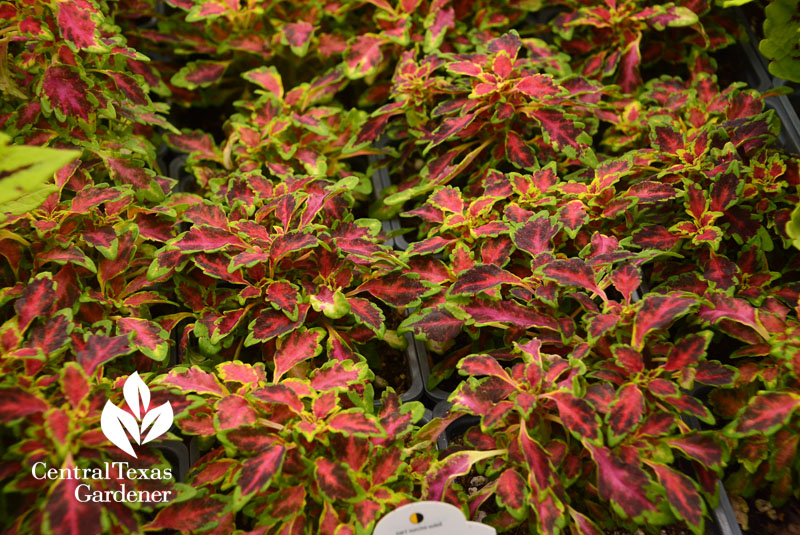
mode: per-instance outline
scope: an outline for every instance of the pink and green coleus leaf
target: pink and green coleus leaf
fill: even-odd
[[[426,30],[424,38],[424,50],[429,53],[437,50],[442,43],[447,30],[455,25],[455,11],[452,6],[445,7],[446,3],[433,3],[432,8],[425,20],[424,25]]]
[[[91,5],[87,3],[58,3],[58,28],[64,40],[76,50],[84,49],[96,52],[102,51],[106,48],[99,39],[96,23],[92,16]]]
[[[90,334],[86,339],[82,339],[73,334],[72,344],[75,351],[77,361],[81,364],[88,375],[94,374],[98,367],[116,357],[128,354],[135,350],[129,339],[129,335],[125,335],[110,337],[97,334]]]
[[[202,60],[196,60],[188,63],[172,76],[171,83],[179,87],[191,90],[195,90],[199,87],[207,87],[219,81],[224,74],[228,66],[229,62],[224,61]]]
[[[782,428],[800,406],[800,394],[793,392],[762,392],[752,398],[747,406],[743,408],[734,420],[725,429],[725,435],[732,437],[741,437],[755,434],[770,435]]]
[[[37,396],[18,387],[0,388],[0,421],[6,423],[46,411],[50,408],[46,401]]]
[[[669,371],[677,371],[698,364],[705,355],[709,344],[713,335],[709,330],[704,332],[693,334],[683,338],[674,345],[667,356],[667,360],[664,366],[664,370]]]
[[[459,361],[458,366],[459,370],[464,374],[470,376],[474,376],[485,375],[495,377],[511,385],[516,386],[516,382],[512,379],[503,367],[499,364],[495,358],[489,355],[471,355]]]
[[[286,24],[283,28],[283,33],[282,37],[289,45],[294,54],[301,57],[306,54],[314,32],[314,26],[306,21]]]
[[[336,500],[353,501],[357,501],[359,497],[363,495],[363,490],[356,481],[355,475],[346,464],[336,462],[322,457],[317,459],[314,464],[314,474],[315,480],[320,491],[325,499],[332,502]]]
[[[598,490],[601,498],[611,501],[614,506],[626,516],[635,518],[648,511],[658,511],[647,495],[647,489],[652,484],[646,473],[637,466],[626,462],[605,447],[587,445],[597,466],[598,478]]]
[[[234,492],[233,500],[234,508],[239,509],[256,493],[264,490],[271,480],[281,469],[285,455],[286,449],[282,444],[271,444],[263,450],[243,463],[239,474]]]
[[[69,362],[64,364],[61,371],[61,387],[62,391],[69,402],[72,408],[77,408],[90,393],[91,387],[88,378],[79,365],[73,362]]]
[[[721,293],[715,293],[710,296],[711,306],[706,305],[700,306],[699,315],[705,322],[716,323],[723,319],[728,319],[750,327],[758,333],[765,339],[769,339],[769,334],[760,322],[758,318],[758,311],[746,301],[742,299],[727,296]]]
[[[241,384],[248,389],[256,387],[262,382],[266,380],[263,364],[258,364],[255,366],[237,361],[233,361],[223,363],[217,366],[219,377],[226,382],[236,382]]]
[[[439,501],[443,499],[448,487],[456,477],[467,474],[475,463],[504,453],[504,450],[492,450],[488,451],[460,451],[449,455],[443,459],[431,463],[423,483],[422,496],[429,500]]]
[[[289,318],[297,319],[299,295],[298,290],[296,286],[286,281],[279,281],[271,283],[267,288],[266,295],[267,300],[276,308],[283,311]]]
[[[375,332],[378,336],[382,337],[385,332],[385,318],[382,310],[375,303],[363,298],[352,297],[348,299],[350,306],[350,310],[356,321],[367,326]]]
[[[169,145],[177,150],[189,153],[191,158],[201,160],[219,161],[221,158],[220,154],[212,137],[207,133],[200,131],[186,130],[179,134],[167,134],[166,140]]]
[[[180,249],[183,253],[194,252],[215,252],[229,247],[244,248],[244,243],[235,235],[226,229],[204,225],[195,225],[185,234],[179,238],[173,240],[173,244]]]
[[[565,427],[579,438],[588,442],[600,443],[601,439],[600,434],[600,424],[598,415],[592,405],[583,399],[579,398],[568,392],[554,392],[548,396],[555,401],[560,416]]]
[[[517,438],[520,449],[528,466],[529,471],[528,480],[531,488],[537,491],[542,491],[553,486],[554,482],[555,471],[551,461],[551,456],[535,438],[531,437],[523,420]]]
[[[158,380],[159,383],[180,389],[183,392],[196,392],[200,394],[210,394],[214,396],[222,396],[227,394],[227,390],[218,380],[214,374],[207,372],[196,366],[190,367],[177,367],[170,370],[165,376],[161,376]]]
[[[445,186],[438,189],[432,193],[428,201],[429,204],[443,211],[458,214],[462,214],[464,207],[464,203],[460,189],[449,186]]]
[[[420,312],[416,312],[404,320],[398,328],[399,333],[411,331],[418,336],[437,343],[443,343],[456,337],[461,331],[464,321],[457,318],[445,309],[436,307],[437,308],[427,308]]]
[[[613,271],[611,275],[611,279],[614,286],[624,297],[626,303],[630,303],[632,294],[638,289],[641,284],[641,277],[640,270],[634,265],[629,263],[621,266]]]
[[[529,489],[526,480],[515,470],[509,467],[500,476],[497,481],[496,493],[498,505],[502,507],[513,517],[518,520],[524,520],[528,513],[527,509],[528,507]]]
[[[357,288],[356,292],[367,291],[375,297],[392,306],[399,307],[410,307],[418,304],[421,297],[430,290],[418,280],[410,277],[399,272],[394,272],[366,282]]]
[[[576,535],[602,535],[602,531],[598,528],[596,524],[590,520],[587,516],[570,507],[569,510],[573,525],[576,531]]]
[[[283,311],[268,309],[262,310],[258,316],[248,325],[249,333],[245,342],[246,346],[253,345],[259,342],[263,342],[292,331],[304,324],[310,305],[301,303],[298,307],[297,321],[292,321]]]
[[[218,432],[253,425],[257,422],[258,414],[251,404],[243,397],[237,394],[232,394],[224,397],[217,401],[214,405],[214,427]]]
[[[645,401],[644,396],[636,384],[632,383],[628,383],[620,388],[615,401],[611,404],[608,416],[609,426],[612,436],[618,437],[627,433],[639,424],[644,414],[645,408]]]
[[[477,265],[460,274],[457,281],[452,285],[449,292],[451,295],[464,294],[469,294],[473,295],[490,289],[502,284],[520,284],[520,279],[511,273],[493,264],[486,265]]]
[[[45,316],[56,301],[56,285],[49,273],[43,273],[25,286],[21,296],[15,301],[14,306],[18,319],[18,325],[21,332],[25,330],[35,318]]]
[[[150,265],[147,271],[147,279],[151,281],[161,280],[167,277],[171,274],[183,264],[187,263],[187,259],[182,253],[180,249],[169,246],[166,246],[156,252]],[[116,245],[114,245],[113,253],[113,258],[116,258],[116,251],[119,243],[115,240]]]
[[[555,331],[559,331],[560,327],[558,321],[549,314],[540,312],[532,307],[526,307],[518,304],[512,300],[493,300],[477,298],[470,303],[459,307],[470,316],[471,322],[477,325],[486,325],[508,323],[517,327],[526,328],[537,327]]]
[[[51,526],[58,526],[57,531],[65,535],[77,535],[85,533],[87,529],[94,532],[102,531],[100,520],[102,509],[101,504],[76,500],[75,496],[80,492],[79,487],[81,481],[77,479],[60,479],[54,486],[44,507],[44,513]],[[70,454],[64,467],[68,470],[75,467]]]
[[[129,318],[120,318],[117,323],[120,334],[126,335],[131,334],[131,343],[143,353],[152,359],[159,361],[165,360],[169,353],[169,334],[156,323],[145,319],[131,317]]]
[[[631,345],[640,351],[644,346],[644,339],[650,331],[667,327],[677,318],[689,312],[692,307],[696,305],[696,298],[691,296],[676,294],[668,295],[649,295],[643,299],[634,321]]]
[[[209,339],[212,344],[216,344],[229,335],[239,326],[246,317],[249,307],[230,310],[215,318],[211,324],[207,326]]]
[[[725,458],[725,452],[720,446],[717,439],[707,432],[692,432],[673,438],[665,439],[665,442],[672,448],[677,449],[689,458],[699,462],[705,467],[714,470],[719,470]]]
[[[696,533],[703,533],[705,504],[698,491],[694,482],[686,476],[666,466],[653,463],[651,465],[665,491],[667,499],[672,509],[678,517],[682,519],[695,529]]]
[[[285,384],[280,383],[278,384],[269,384],[252,392],[252,397],[267,403],[272,403],[286,406],[296,413],[302,413],[304,409],[304,404],[297,393]]]
[[[475,113],[462,116],[447,118],[442,123],[429,137],[430,142],[426,150],[429,150],[439,144],[455,136],[469,126],[476,117]]]
[[[316,356],[322,351],[322,347],[321,342],[325,335],[325,331],[320,328],[309,329],[301,328],[292,332],[280,341],[280,346],[275,355],[274,360],[275,366],[273,382],[277,382],[286,372],[299,363]]]
[[[375,71],[383,59],[383,54],[381,50],[381,46],[385,40],[382,36],[371,34],[364,34],[357,37],[351,44],[345,58],[344,64],[346,73],[349,78],[354,79],[362,78],[369,75]]]
[[[216,527],[225,510],[230,507],[228,500],[215,496],[198,496],[186,500],[172,503],[160,511],[152,522],[144,526],[144,530],[181,530],[198,532]]]
[[[310,375],[310,383],[311,387],[320,392],[324,392],[332,390],[345,390],[349,389],[354,385],[366,380],[370,372],[366,364],[362,362],[354,362],[350,360],[340,361],[331,360],[312,371]]]
[[[351,306],[349,301],[339,288],[335,292],[324,286],[317,289],[317,294],[309,296],[310,303],[313,309],[318,312],[322,312],[327,317],[333,319],[338,319],[348,314],[351,310]]]
[[[531,170],[535,168],[538,162],[534,151],[527,142],[510,129],[506,134],[506,153],[509,160],[516,166],[523,169]]]
[[[262,88],[282,100],[284,91],[281,75],[274,66],[263,66],[243,73],[242,77],[247,80],[258,85]]]
[[[561,226],[557,223],[553,223],[549,216],[541,214],[537,214],[515,231],[513,235],[514,242],[518,248],[528,252],[534,256],[544,252],[552,251],[551,241],[558,231]]]
[[[592,142],[591,137],[586,131],[585,124],[579,121],[577,116],[566,113],[558,109],[537,108],[529,112],[530,116],[539,122],[546,141],[552,145],[555,150],[562,152],[572,159],[591,152],[589,146]]]
[[[328,428],[335,432],[343,433],[348,436],[353,436],[365,438],[380,437],[386,434],[374,417],[365,413],[359,409],[348,409],[350,410],[341,411],[328,419],[327,424]]]
[[[598,287],[595,278],[595,274],[592,268],[579,258],[572,258],[564,260],[555,260],[547,264],[542,268],[542,272],[545,277],[566,286],[571,286],[588,289],[601,297],[604,301],[607,300],[605,292]]]
[[[59,120],[64,121],[71,117],[81,119],[88,123],[94,114],[95,107],[90,102],[88,98],[89,92],[89,86],[76,69],[67,65],[55,65],[47,68],[42,79],[43,107],[46,113],[54,112]]]
[[[564,226],[564,228],[570,237],[575,237],[578,231],[589,219],[584,203],[579,200],[573,200],[560,207],[558,214],[559,220]]]

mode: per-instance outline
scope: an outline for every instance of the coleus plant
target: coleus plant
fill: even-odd
[[[364,113],[358,110],[349,110],[330,102],[347,81],[342,70],[332,70],[294,88],[284,88],[282,77],[274,67],[261,67],[244,73],[243,78],[256,86],[256,97],[235,103],[240,110],[229,118],[225,125],[228,136],[219,149],[210,135],[197,131],[187,131],[181,134],[168,134],[165,139],[173,147],[188,153],[188,164],[201,186],[206,184],[210,176],[234,169],[246,172],[258,169],[273,176],[282,178],[297,174],[308,174],[312,176],[341,178],[354,174],[348,160],[368,153],[355,150],[348,143],[363,121]],[[369,182],[363,174],[359,174],[364,187],[369,187]]]
[[[558,0],[555,4],[563,9],[546,27],[555,33],[557,44],[574,57],[582,75],[595,79],[609,79],[617,83],[627,94],[633,91],[642,83],[641,70],[642,65],[664,58],[679,62],[689,58],[694,47],[716,50],[734,42],[731,32],[733,24],[722,19],[706,16],[700,21],[699,16],[708,14],[710,5],[706,0],[674,3],[670,2],[598,0]],[[669,31],[682,28],[681,32]]]
[[[573,76],[563,56],[538,41],[523,42],[515,30],[476,48],[478,52],[466,54],[442,54],[416,62],[413,57],[404,58],[394,79],[396,101],[375,111],[360,133],[357,142],[372,141],[387,127],[400,139],[400,162],[396,167],[408,165],[409,175],[384,201],[387,205],[399,205],[440,185],[465,186],[476,180],[486,169],[513,167],[524,170],[536,168],[540,162],[559,161],[563,167],[581,162],[596,163],[591,137],[599,125],[593,110],[610,89]],[[415,170],[413,163],[423,156],[429,163]],[[448,78],[435,73],[436,69],[447,69]],[[426,98],[421,100],[416,93],[423,93]]]
[[[354,219],[347,209],[349,191],[359,183],[353,176],[334,183],[311,177],[297,177],[273,183],[256,171],[211,180],[219,205],[190,194],[183,197],[183,218],[193,226],[169,241],[156,255],[147,272],[152,281],[173,280],[177,297],[197,320],[183,332],[193,332],[204,355],[217,358],[245,358],[271,362],[278,379],[296,365],[320,354],[324,345],[328,360],[363,360],[362,345],[380,343],[401,349],[407,342],[386,326],[386,314],[396,314],[419,303],[419,296],[439,290],[434,284],[424,285],[408,273],[394,253],[381,244],[380,225],[376,220]],[[290,360],[283,360],[281,349],[290,346],[304,349]],[[368,295],[382,300],[386,306],[380,307]]]
[[[146,528],[229,534],[236,528],[264,534],[292,533],[367,534],[382,515],[414,499],[419,490],[420,477],[416,472],[430,462],[433,454],[429,449],[405,447],[425,408],[418,402],[401,403],[397,394],[387,389],[377,410],[372,403],[372,387],[366,382],[371,374],[365,364],[348,359],[329,362],[300,379],[267,372],[262,362],[252,365],[237,361],[223,362],[208,371],[196,366],[175,368],[158,380],[165,389],[182,394],[176,397],[187,401],[176,415],[176,423],[184,433],[200,436],[203,456],[195,463],[187,481],[197,494],[187,500],[167,506]],[[287,345],[282,351],[303,351]]]
[[[736,493],[750,498],[757,488],[768,487],[774,503],[780,504],[799,493],[793,483],[797,477],[799,467],[793,458],[800,434],[799,421],[796,412],[798,405],[798,380],[797,363],[800,352],[797,335],[798,331],[797,287],[777,288],[785,296],[793,296],[794,309],[787,307],[778,297],[767,297],[757,308],[743,299],[715,295],[710,306],[703,307],[700,311],[701,318],[710,323],[714,323],[730,337],[739,342],[731,356],[738,364],[739,375],[735,389],[711,392],[709,398],[716,413],[729,422],[723,431],[727,436],[738,440],[736,456],[739,462],[726,481],[726,486]]]
[[[322,2],[247,2],[236,5],[220,1],[192,0],[171,0],[166,3],[179,9],[169,17],[160,17],[157,29],[146,28],[138,32],[137,46],[176,53],[194,60],[161,66],[172,78],[168,81],[178,102],[194,102],[206,95],[216,95],[217,102],[239,95],[237,79],[243,72],[269,63],[279,66],[292,85],[309,81],[308,74],[335,68],[353,80],[362,80],[375,87],[364,99],[369,102],[379,102],[387,90],[381,75],[392,70],[398,56],[408,47],[418,42],[428,51],[450,46],[449,41],[464,42],[472,36],[509,28],[529,11],[540,7],[537,3],[521,0],[452,2],[448,0],[359,0],[334,4]]]
[[[78,535],[85,532],[134,533],[152,517],[152,511],[163,504],[148,501],[143,503],[78,501],[75,493],[85,496],[91,493],[110,491],[148,491],[148,496],[154,496],[155,491],[184,492],[182,485],[175,482],[170,466],[157,448],[141,448],[135,458],[125,455],[105,437],[100,426],[102,408],[109,401],[124,406],[122,381],[114,381],[100,374],[87,373],[78,362],[68,362],[61,366],[50,366],[40,369],[27,366],[24,371],[5,369],[0,384],[0,422],[4,426],[1,438],[3,453],[0,463],[0,481],[3,485],[2,525],[6,534],[58,534]],[[46,471],[54,468],[69,471],[79,476],[70,478],[45,477]],[[5,360],[25,360],[19,355],[8,355]],[[108,479],[84,474],[108,474]],[[142,479],[138,470],[143,470],[149,479]],[[110,463],[127,463],[122,469]]]
[[[622,524],[655,526],[681,519],[697,533],[704,533],[705,496],[714,504],[717,476],[726,462],[729,445],[714,432],[692,430],[684,421],[687,415],[713,424],[713,417],[705,407],[682,389],[697,382],[719,386],[733,383],[735,372],[705,357],[711,331],[697,331],[671,344],[665,330],[680,316],[697,307],[697,299],[682,294],[652,295],[638,302],[623,305],[625,319],[593,339],[590,332],[598,333],[594,314],[587,328],[588,342],[577,342],[569,357],[547,352],[539,339],[518,342],[503,362],[486,353],[466,356],[457,364],[461,373],[469,377],[450,397],[455,415],[466,414],[480,416],[480,425],[465,433],[466,450],[450,452],[425,479],[428,497],[466,505],[472,515],[493,497],[498,511],[487,520],[501,529],[522,523],[541,533],[559,533],[568,526],[577,533],[595,533]],[[468,474],[481,474],[488,483],[468,495],[454,478]],[[698,471],[696,476],[685,475],[679,467],[682,457]]]
[[[175,212],[165,206],[148,208],[134,205],[135,193],[130,186],[99,187],[91,184],[72,196],[65,188],[72,166],[56,173],[55,190],[38,209],[8,219],[3,225],[0,253],[4,262],[2,299],[4,323],[0,327],[3,354],[16,356],[2,362],[2,367],[9,372],[22,368],[35,371],[45,366],[57,367],[67,360],[76,360],[90,376],[116,357],[133,353],[137,356],[125,362],[115,361],[129,372],[134,365],[143,371],[167,362],[169,354],[169,332],[185,313],[175,309],[169,292],[152,284],[146,275],[157,247],[152,242],[165,242],[174,235]]]
[[[0,113],[0,126],[14,139],[28,144],[80,148],[83,154],[68,188],[77,191],[88,183],[128,184],[136,188],[138,196],[158,203],[169,188],[168,181],[158,175],[155,159],[156,128],[175,130],[162,116],[167,105],[154,103],[149,96],[149,86],[145,79],[147,57],[128,46],[106,3],[88,0],[80,3],[48,2],[5,2],[0,5],[0,17],[3,21],[4,31],[0,45],[1,78],[0,87],[5,96]]]

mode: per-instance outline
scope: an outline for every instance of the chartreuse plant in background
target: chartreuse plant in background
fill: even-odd
[[[59,150],[37,147],[14,145],[9,146],[10,138],[5,134],[0,133],[0,172],[2,176],[0,183],[0,222],[5,221],[6,214],[20,215],[39,207],[51,193],[57,191],[56,184],[46,184],[52,177],[54,173],[79,156],[78,151]]]
[[[786,230],[788,235],[792,238],[793,244],[796,248],[800,249],[800,204],[792,211],[791,220],[787,223]]]
[[[795,82],[800,82],[800,21],[798,21],[797,14],[799,5],[797,0],[772,0],[764,9],[765,18],[763,24],[763,38],[758,44],[759,50],[769,62],[768,69],[771,74],[782,79]],[[717,0],[724,7],[738,6],[750,3],[753,0]]]

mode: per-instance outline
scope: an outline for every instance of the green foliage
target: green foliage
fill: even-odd
[[[39,207],[49,195],[57,190],[56,184],[48,184],[55,172],[76,159],[80,155],[79,151],[50,149],[46,148],[14,145],[9,145],[10,139],[7,135],[0,133],[0,203],[0,222],[6,218],[5,214],[20,215]]]
[[[785,80],[795,82],[800,82],[800,19],[797,15],[800,4],[797,0],[771,0],[764,10],[765,17],[763,28],[764,37],[759,44],[759,50],[769,62],[768,69],[772,75]],[[754,0],[717,0],[724,7],[740,6],[750,3]]]
[[[775,504],[800,495],[800,469],[791,460],[800,440],[800,335],[798,270],[800,158],[779,147],[780,124],[762,96],[741,83],[721,86],[712,52],[734,41],[733,25],[717,9],[656,1],[558,0],[553,20],[536,0],[419,0],[281,1],[170,0],[159,10],[155,1],[0,2],[0,124],[10,137],[0,139],[0,208],[10,215],[0,223],[0,520],[11,533],[182,531],[196,533],[367,535],[381,516],[402,503],[420,499],[447,500],[499,529],[546,533],[657,530],[679,522],[703,534],[720,476],[736,496],[770,493]],[[152,403],[175,410],[171,438],[188,441],[199,453],[183,484],[165,483],[179,495],[167,504],[76,503],[70,485],[31,477],[30,468],[41,458],[56,467],[90,468],[125,455],[98,431],[102,404],[130,397],[121,385],[136,371],[152,386]],[[424,348],[429,352],[431,400],[448,388],[452,412],[422,425],[423,403],[403,400],[387,383],[399,350]],[[437,436],[463,414],[477,421],[456,448],[434,452]],[[162,152],[185,154],[185,168],[174,178],[163,177],[154,148],[163,141]],[[167,466],[164,458],[140,444],[133,446],[143,467]],[[401,232],[412,244],[403,251],[389,240]],[[388,169],[390,186],[372,199],[372,181],[383,187]]]

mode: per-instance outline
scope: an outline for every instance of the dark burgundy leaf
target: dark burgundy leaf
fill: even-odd
[[[452,286],[450,290],[450,294],[476,294],[502,284],[515,284],[520,282],[519,278],[512,274],[492,264],[487,265],[478,265],[460,274],[458,279]]]
[[[696,302],[697,298],[674,294],[672,295],[650,295],[644,298],[641,306],[636,315],[633,329],[632,344],[638,350],[643,349],[645,336],[652,330],[667,327],[678,317],[686,313]]]
[[[615,403],[610,407],[609,418],[609,424],[614,434],[618,436],[625,434],[632,430],[641,420],[644,413],[644,397],[636,384],[629,383],[620,388]]]
[[[520,227],[513,235],[513,239],[518,248],[525,250],[533,255],[552,250],[551,241],[558,231],[558,225],[551,222],[549,217],[540,215],[533,218]]]
[[[605,293],[596,284],[594,271],[581,258],[572,258],[565,260],[556,260],[549,263],[542,270],[545,276],[563,285],[585,288],[599,295],[603,300],[607,299]]]
[[[273,444],[266,447],[265,449],[243,463],[237,482],[236,495],[240,500],[236,500],[241,503],[241,498],[264,489],[271,479],[281,468],[284,459],[285,449],[282,445]]]
[[[647,511],[657,511],[656,507],[647,497],[646,490],[650,483],[649,477],[637,466],[626,462],[605,448],[587,445],[598,467],[598,491],[602,498],[616,502],[628,517],[636,517]]]
[[[660,464],[653,464],[652,466],[661,484],[664,488],[669,502],[676,514],[690,525],[695,526],[702,532],[704,521],[705,505],[694,484],[688,477]]]
[[[416,334],[424,337],[428,340],[440,343],[444,343],[449,340],[453,339],[461,332],[461,328],[464,322],[456,318],[451,314],[445,310],[437,308],[428,309],[420,316],[412,316],[403,322],[400,326],[411,330]]]

